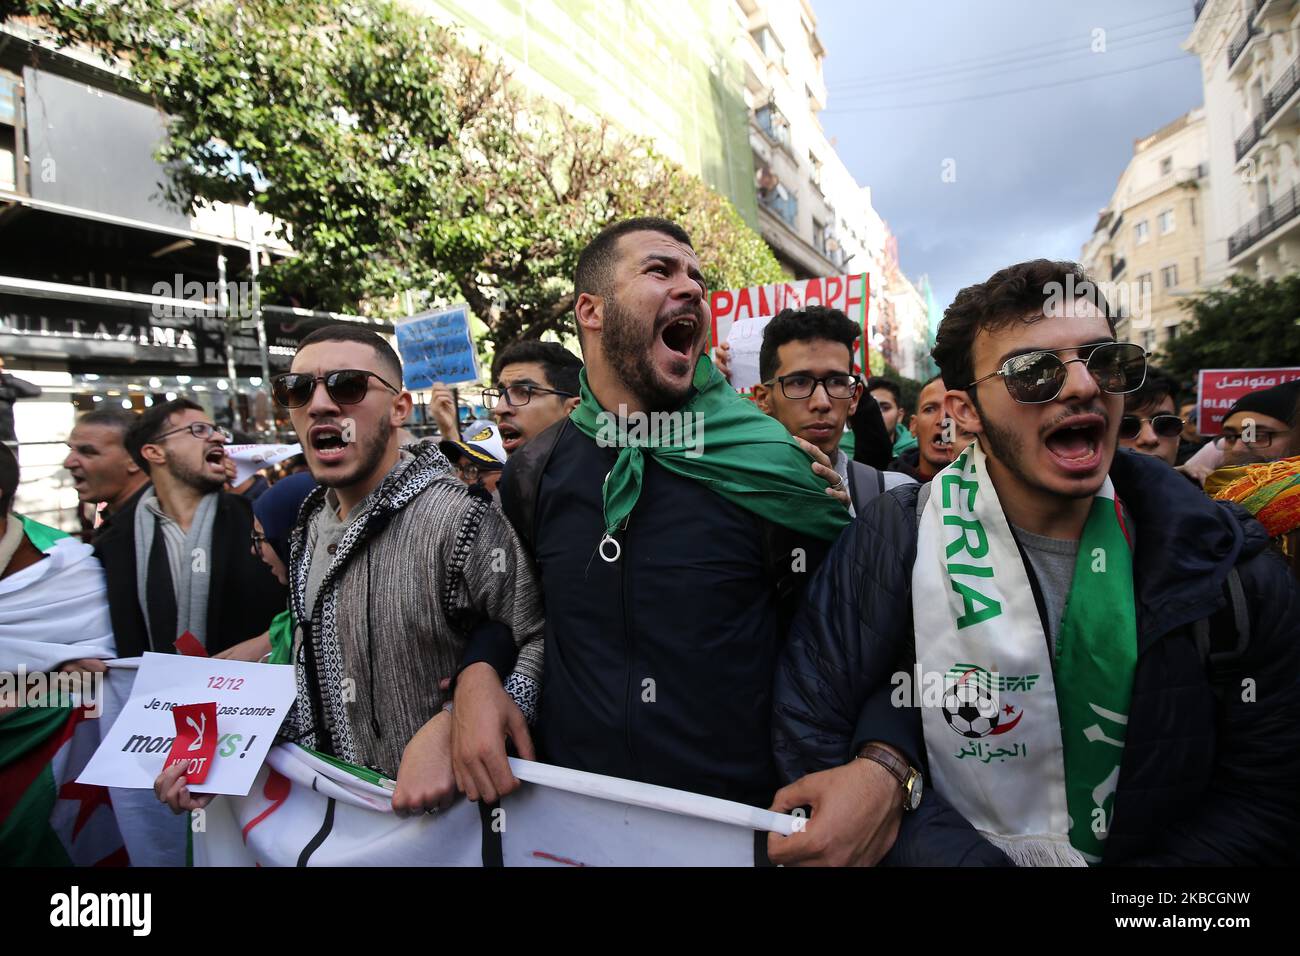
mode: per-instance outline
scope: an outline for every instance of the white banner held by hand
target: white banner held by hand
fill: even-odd
[[[272,466],[302,453],[302,444],[283,445],[263,444],[231,444],[225,446],[226,453],[236,463],[236,473],[233,484],[239,485],[261,470]]]
[[[176,730],[172,707],[211,701],[217,704],[217,745],[209,775],[197,792],[247,795],[295,695],[293,667],[155,653],[145,653],[130,698],[77,782],[135,789],[152,788],[175,739]]]

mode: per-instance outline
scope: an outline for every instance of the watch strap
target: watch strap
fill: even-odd
[[[856,755],[858,759],[866,759],[871,760],[881,765],[893,775],[901,787],[906,787],[908,780],[912,773],[912,769],[906,760],[902,759],[880,744],[868,743]]]

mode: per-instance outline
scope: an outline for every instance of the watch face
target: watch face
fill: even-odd
[[[915,810],[921,802],[923,786],[923,778],[921,773],[914,771],[912,781],[908,793],[908,810]]]

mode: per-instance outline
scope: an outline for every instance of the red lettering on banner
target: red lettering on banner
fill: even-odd
[[[715,321],[728,316],[734,304],[734,297],[732,292],[728,290],[719,290],[711,294],[710,301],[710,310]]]
[[[844,309],[837,303],[844,289],[844,280],[837,276],[825,278],[825,303],[828,307]]]
[[[769,316],[776,314],[769,308],[769,300],[767,294],[768,286],[759,286],[757,290],[760,311],[760,315]]]
[[[812,305],[815,299],[817,304],[825,304],[822,292],[821,280],[816,278],[808,280],[804,293],[804,303],[805,307]]]
[[[735,311],[734,320],[739,320],[745,318],[753,317],[753,308],[751,298],[750,289],[747,288],[740,291],[738,297]]]

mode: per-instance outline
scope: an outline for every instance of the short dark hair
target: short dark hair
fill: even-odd
[[[1044,317],[1048,307],[1055,297],[1068,293],[1076,300],[1089,300],[1105,317],[1113,335],[1115,330],[1114,315],[1097,286],[1076,262],[1038,259],[1017,264],[1000,270],[983,283],[966,287],[958,292],[952,304],[946,309],[931,354],[948,389],[965,389],[974,379],[972,352],[975,335],[981,331],[995,331],[1017,321],[1029,324]]]
[[[1166,397],[1171,399],[1177,412],[1179,401],[1179,387],[1177,381],[1165,371],[1155,366],[1148,365],[1145,381],[1139,389],[1125,395],[1124,410],[1127,413],[1161,404]]]
[[[763,331],[763,337],[759,355],[759,370],[762,381],[771,381],[779,367],[778,351],[781,346],[792,341],[806,341],[825,340],[842,344],[848,349],[851,369],[855,346],[862,330],[839,309],[818,305],[798,309],[784,309],[768,322]]]
[[[638,217],[614,222],[604,227],[584,248],[579,256],[575,272],[575,298],[581,294],[607,295],[609,291],[610,275],[614,264],[617,243],[623,236],[633,232],[648,231],[661,233],[693,249],[689,235],[681,226],[667,219],[656,217]]]
[[[110,427],[119,430],[123,435],[133,427],[139,418],[139,413],[121,408],[107,407],[94,409],[78,417],[74,423],[74,427],[85,425],[89,426]]]
[[[893,395],[896,406],[902,407],[902,399],[901,386],[893,380],[882,376],[870,376],[866,382],[865,389],[867,393],[880,389],[889,391]]]
[[[495,356],[492,367],[491,376],[494,384],[498,381],[501,370],[508,365],[519,363],[535,363],[541,365],[546,380],[544,384],[548,387],[569,393],[575,396],[579,394],[579,373],[583,367],[583,361],[558,343],[531,339],[522,339],[509,344]]]
[[[370,346],[375,352],[388,375],[389,383],[397,388],[401,389],[402,369],[401,361],[391,345],[377,333],[363,325],[352,323],[339,323],[325,326],[315,330],[302,339],[298,346],[299,351],[307,346],[323,342],[354,342]]]
[[[174,400],[154,405],[138,416],[124,437],[124,444],[131,457],[146,474],[150,473],[150,464],[142,455],[143,446],[152,442],[163,430],[171,415],[186,410],[205,411],[202,406],[191,400],[182,397]]]
[[[0,454],[0,516],[7,516],[11,515],[19,483],[20,472],[18,460],[14,452],[7,443],[0,442],[1,449]]]

